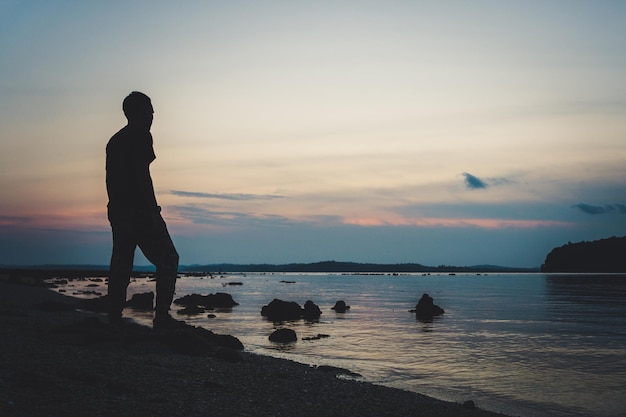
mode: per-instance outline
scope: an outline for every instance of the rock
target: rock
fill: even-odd
[[[299,304],[295,302],[287,302],[279,299],[275,299],[267,305],[262,307],[261,315],[274,322],[278,322],[298,320],[302,318],[309,320],[318,320],[322,313],[318,306],[310,300],[305,303],[304,308],[301,308]]]
[[[302,319],[303,310],[297,302],[287,302],[279,299],[275,299],[267,305],[262,307],[261,315],[272,321],[277,322]]]
[[[234,301],[231,295],[226,293],[216,293],[214,294],[203,295],[197,294],[191,294],[174,300],[174,304],[186,306],[196,305],[204,307],[208,309],[217,308],[231,308],[240,304]]]
[[[474,401],[470,400],[466,401],[461,406],[466,409],[472,409],[470,410],[476,409],[476,407]]]
[[[83,290],[75,293],[75,294],[90,295],[95,295],[100,296],[101,294],[100,292],[91,290]]]
[[[327,334],[318,334],[318,335],[310,337],[306,337],[301,340],[306,341],[319,340],[323,338],[328,338],[331,336]]]
[[[243,350],[244,346],[241,341],[237,338],[231,335],[221,334],[216,334],[212,332],[207,330],[209,332],[213,333],[211,340],[217,345],[226,348],[238,350]]]
[[[153,308],[154,296],[154,292],[148,292],[146,293],[142,293],[134,294],[131,299],[126,302],[126,306],[136,309],[141,310],[146,310],[151,311]]]
[[[327,373],[331,373],[337,375],[343,375],[353,377],[362,377],[362,375],[358,373],[353,372],[347,369],[333,366],[324,365],[320,365],[315,368],[318,370]]]
[[[436,316],[444,315],[444,310],[440,307],[434,304],[434,299],[425,293],[419,301],[416,306],[415,310],[410,311],[415,313],[417,318],[427,320],[431,319]]]
[[[335,312],[340,313],[344,313],[351,308],[347,305],[346,304],[343,300],[340,300],[335,303],[335,304],[331,309],[335,310]]]
[[[314,303],[310,300],[307,300],[304,306],[303,312],[302,314],[304,319],[309,320],[319,320],[320,317],[322,313],[319,307]]]
[[[284,329],[279,329],[275,331],[269,336],[269,340],[273,342],[280,343],[291,343],[297,341],[297,335],[295,331],[287,328],[282,328]]]

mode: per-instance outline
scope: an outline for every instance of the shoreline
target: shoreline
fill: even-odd
[[[136,325],[125,326],[122,335],[97,314],[76,309],[80,300],[57,293],[45,287],[0,281],[0,333],[7,336],[0,341],[0,414],[12,416],[112,416],[195,416],[227,414],[233,416],[400,416],[446,417],[459,416],[492,417],[504,415],[440,400],[424,395],[369,383],[337,378],[332,369],[318,369],[286,359],[280,359],[239,351],[237,356],[216,354],[217,351],[193,355],[174,353],[170,346],[151,336],[152,328]]]

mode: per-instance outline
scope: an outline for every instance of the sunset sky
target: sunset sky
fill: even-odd
[[[382,263],[416,262],[421,264],[540,266],[550,249],[565,243],[626,235],[626,2],[614,1],[240,1],[0,1],[0,264],[108,264],[112,244],[106,216],[105,147],[109,138],[126,123],[120,103],[134,89],[150,95],[156,112],[152,131],[157,158],[151,166],[156,194],[183,263],[286,263],[330,260]],[[140,255],[135,263],[148,264]]]

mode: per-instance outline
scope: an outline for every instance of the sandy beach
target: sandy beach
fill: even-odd
[[[80,310],[80,300],[56,293],[42,286],[38,278],[25,282],[4,274],[0,283],[0,416],[181,416],[412,416],[435,417],[469,416],[482,417],[501,415],[465,405],[441,401],[415,393],[341,378],[342,370],[312,367],[286,360],[256,355],[182,334],[159,334],[148,327],[129,323],[119,327],[109,325],[101,314]]]

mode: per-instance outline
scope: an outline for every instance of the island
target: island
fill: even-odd
[[[621,273],[626,272],[626,237],[615,237],[593,241],[586,241],[575,243],[570,242],[565,245],[553,249],[547,256],[541,268],[541,272],[554,273]]]

